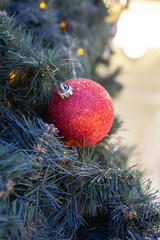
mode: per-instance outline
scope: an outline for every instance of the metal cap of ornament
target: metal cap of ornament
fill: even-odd
[[[73,96],[73,89],[70,84],[64,83],[60,83],[59,90],[58,88],[58,93],[62,99],[69,98],[72,94]]]

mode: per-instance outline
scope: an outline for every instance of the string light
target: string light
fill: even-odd
[[[65,21],[62,21],[59,25],[59,27],[63,29],[66,28],[67,25]]]
[[[77,51],[77,52],[79,55],[83,55],[84,54],[84,50],[81,48],[80,47]]]
[[[17,71],[12,71],[10,74],[10,79],[9,84],[13,84],[14,83]]]
[[[12,71],[10,74],[10,79],[12,79],[16,77],[15,71]]]
[[[43,2],[40,3],[40,8],[43,9],[47,8],[46,7],[46,4]]]
[[[20,79],[22,83],[25,79],[26,73],[22,76],[20,78],[19,77],[19,73],[20,74],[18,70],[13,70],[15,71],[10,72],[10,77],[9,84],[13,84],[15,81],[16,80],[19,78],[19,80]]]
[[[67,152],[63,152],[64,156],[62,157],[66,159]]]

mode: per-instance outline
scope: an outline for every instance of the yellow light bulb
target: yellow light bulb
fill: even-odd
[[[15,71],[12,71],[10,74],[10,79],[12,79],[16,77]]]
[[[81,48],[80,47],[77,51],[77,52],[79,55],[83,55],[84,54],[84,50]]]
[[[16,73],[18,72],[16,71],[12,71],[10,74],[10,79],[9,84],[13,84],[14,82],[16,77],[17,77]]]
[[[67,25],[65,21],[62,21],[59,25],[59,27],[63,29],[66,28]]]
[[[21,79],[21,83],[25,81],[26,74],[25,72],[22,77],[22,73],[21,75],[20,71],[16,70],[12,70],[14,71],[10,72],[10,77],[9,84],[13,84],[15,81],[19,79],[20,81]]]
[[[40,8],[43,9],[47,8],[46,7],[46,4],[43,2],[40,3]]]

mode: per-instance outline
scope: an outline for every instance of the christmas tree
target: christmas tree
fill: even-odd
[[[89,78],[102,84],[113,98],[121,87],[116,81],[115,77],[119,73],[119,69],[107,76],[101,74],[99,67],[103,65],[107,68],[112,53],[110,42],[114,34],[115,14],[111,21],[111,6],[105,1],[97,0],[87,1],[81,0],[63,1],[51,0],[46,2],[30,1],[3,1],[1,6],[4,11],[0,11],[0,111],[0,149],[0,240],[9,239],[13,240],[26,239],[48,240],[87,239],[99,240],[103,239],[158,239],[158,228],[160,220],[159,206],[156,202],[156,193],[152,192],[150,186],[150,181],[144,181],[141,173],[131,168],[127,169],[127,162],[129,155],[129,148],[121,146],[116,134],[122,122],[116,116],[111,129],[105,138],[92,146],[69,146],[64,143],[63,138],[54,124],[47,123],[45,113],[46,105],[50,104],[53,91],[57,85],[69,79],[78,78]]]

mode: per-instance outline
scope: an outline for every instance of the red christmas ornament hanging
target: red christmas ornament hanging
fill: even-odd
[[[109,94],[101,85],[94,81],[89,79],[81,78],[77,78],[68,80],[58,86],[53,93],[52,98],[51,104],[46,106],[46,121],[55,125],[56,128],[58,128],[60,136],[64,136],[63,140],[67,145],[74,146],[87,146],[92,145],[100,141],[106,136],[110,129],[112,125],[114,117],[114,112],[113,107],[112,100]]]

